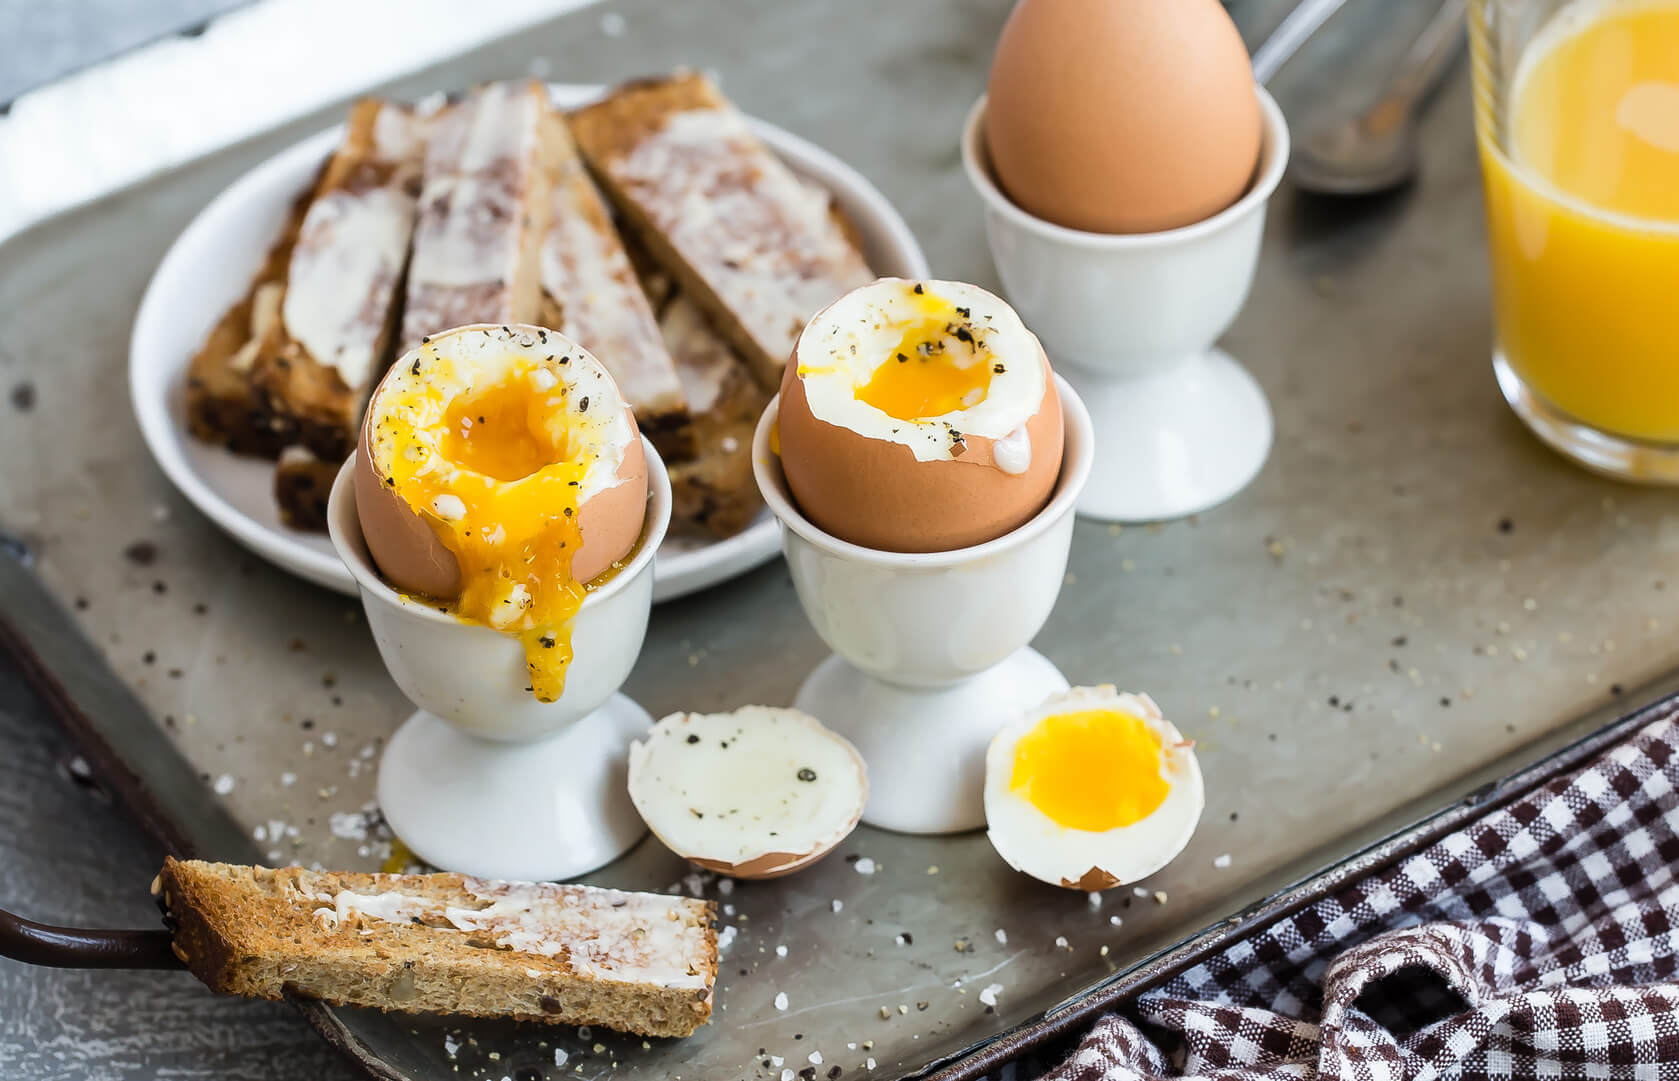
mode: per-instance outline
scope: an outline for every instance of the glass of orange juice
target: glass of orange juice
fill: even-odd
[[[1679,484],[1679,0],[1473,0],[1470,6],[1477,134],[1484,182],[1496,328],[1494,366],[1501,389],[1514,410],[1543,440],[1582,465],[1623,478]]]

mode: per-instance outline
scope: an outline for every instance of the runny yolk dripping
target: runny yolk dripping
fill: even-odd
[[[977,404],[986,398],[997,361],[973,323],[970,311],[933,294],[919,284],[906,291],[915,316],[903,324],[899,342],[865,384],[855,389],[855,397],[895,418],[909,420],[939,417]]]
[[[465,621],[483,624],[518,638],[524,646],[533,694],[541,701],[555,701],[564,689],[567,666],[572,657],[570,626],[589,589],[570,575],[571,560],[582,540],[578,522],[579,494],[590,461],[574,447],[571,426],[585,421],[566,406],[567,386],[541,367],[512,372],[503,382],[463,394],[442,408],[445,424],[431,453],[412,431],[398,433],[387,474],[397,492],[414,509],[425,511],[444,545],[458,558],[463,590],[448,610]],[[436,416],[444,404],[442,392],[430,385],[400,388],[387,413],[393,417]]]
[[[1065,828],[1097,832],[1133,825],[1158,809],[1170,789],[1162,774],[1162,744],[1142,718],[1114,709],[1092,709],[1052,715],[1038,722],[1016,744],[1009,790],[1023,796],[1053,822]]]

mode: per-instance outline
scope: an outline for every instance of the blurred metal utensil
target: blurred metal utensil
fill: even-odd
[[[1276,73],[1329,18],[1344,5],[1345,0],[1302,0],[1289,13],[1252,55],[1252,67],[1255,79],[1261,84],[1267,84]]]
[[[1289,169],[1296,186],[1315,193],[1337,195],[1367,195],[1387,190],[1405,183],[1416,171],[1418,160],[1417,107],[1437,84],[1464,39],[1465,0],[1442,0],[1440,8],[1418,37],[1389,84],[1373,104],[1356,115],[1314,127],[1296,145]]]

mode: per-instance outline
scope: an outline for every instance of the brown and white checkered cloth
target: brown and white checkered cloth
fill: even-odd
[[[1200,966],[1141,996],[1125,1015],[1104,1015],[1066,1062],[1046,1076],[1054,1081],[1137,1081],[1184,1077],[1222,1081],[1442,1079],[1679,1079],[1679,721],[1670,713],[1582,769],[1482,818],[1381,873],[1259,930]]]

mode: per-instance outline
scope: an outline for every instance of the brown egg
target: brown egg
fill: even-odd
[[[1021,0],[1003,27],[991,69],[984,130],[990,164],[1002,189],[1027,213],[1065,227],[1099,233],[1140,233],[1173,229],[1205,219],[1235,202],[1251,183],[1260,155],[1263,126],[1247,50],[1234,24],[1218,0]]]
[[[648,494],[647,463],[636,423],[607,371],[592,355],[556,332],[536,327],[474,325],[433,335],[397,362],[375,390],[365,415],[355,474],[356,508],[371,555],[383,575],[400,590],[444,602],[457,615],[524,640],[537,697],[557,698],[569,655],[569,625],[590,584],[630,554],[641,534]]]
[[[810,321],[782,378],[777,437],[783,469],[796,504],[819,528],[845,541],[893,553],[946,551],[991,541],[1023,525],[1045,507],[1059,475],[1063,448],[1062,412],[1047,357],[1007,303],[975,286],[955,282],[884,279],[850,293]]]
[[[673,852],[700,867],[737,878],[768,879],[792,873],[819,861],[850,835],[860,821],[868,791],[866,766],[853,745],[810,715],[791,709],[749,705],[729,714],[676,713],[662,719],[630,747],[627,784],[632,801],[651,831]]]

